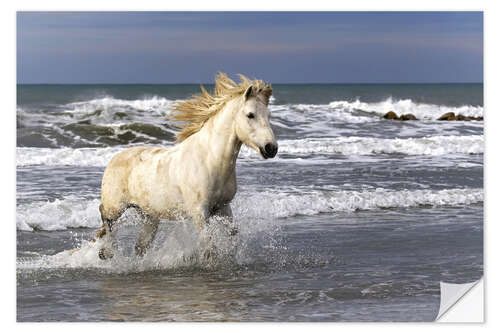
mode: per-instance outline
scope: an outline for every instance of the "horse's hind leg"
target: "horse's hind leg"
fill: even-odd
[[[143,221],[143,226],[138,238],[135,248],[136,255],[142,257],[154,239],[158,228],[159,220],[158,218],[149,215],[145,213],[142,213]]]

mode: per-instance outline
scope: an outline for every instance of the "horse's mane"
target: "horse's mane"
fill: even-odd
[[[202,94],[194,95],[192,99],[176,103],[174,106],[175,111],[171,118],[176,121],[182,123],[174,125],[182,130],[176,134],[177,142],[183,141],[190,136],[199,131],[207,120],[222,110],[226,103],[234,98],[242,96],[250,85],[252,86],[252,96],[262,98],[266,105],[269,103],[269,99],[272,94],[272,90],[271,85],[257,79],[251,80],[239,73],[241,81],[238,85],[224,73],[219,73],[215,79],[215,87],[213,95],[208,92],[202,85],[201,88]]]

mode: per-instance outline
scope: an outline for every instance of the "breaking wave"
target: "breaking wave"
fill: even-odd
[[[234,198],[235,215],[250,216],[254,218],[284,218],[297,215],[315,215],[320,213],[349,212],[360,210],[370,210],[384,208],[392,208],[415,207],[427,205],[432,206],[451,206],[478,203],[483,201],[483,189],[449,189],[436,191],[430,190],[410,190],[396,191],[379,188],[373,191],[333,191],[329,192],[319,191],[314,191],[304,194],[296,194],[265,192],[256,195]]]
[[[418,103],[415,102],[410,99],[398,100],[390,98],[379,102],[346,101],[345,100],[333,101],[328,104],[296,104],[270,105],[273,121],[279,125],[287,121],[291,123],[305,123],[323,121],[330,121],[344,123],[362,123],[378,121],[382,120],[381,116],[389,111],[393,111],[399,116],[403,114],[412,113],[420,120],[435,120],[445,113],[452,112],[466,116],[471,116],[476,117],[483,116],[483,107],[479,106],[466,105],[454,107],[452,106]]]
[[[174,141],[175,127],[167,119],[173,110],[172,106],[175,101],[160,97],[154,96],[150,98],[134,100],[126,100],[107,97],[55,106],[48,110],[30,110],[19,106],[17,110],[18,145],[25,146],[50,147],[73,146],[81,147],[110,146],[139,143],[157,144],[164,141]]]
[[[484,139],[482,135],[472,135],[468,136],[435,136],[419,138],[397,139],[386,139],[363,137],[312,138],[293,140],[285,140],[279,141],[279,150],[278,157],[283,154],[302,155],[366,155],[389,154],[420,155],[473,154],[482,154],[484,150]],[[91,166],[102,167],[106,166],[113,156],[127,147],[89,148],[46,148],[18,147],[16,151],[17,167],[36,165],[46,165]],[[256,159],[261,158],[256,152],[247,147],[243,147],[240,154],[242,159]],[[166,147],[172,145],[167,143]]]
[[[340,120],[358,122],[367,121],[366,115],[354,116],[352,112],[361,111],[378,115],[382,115],[389,111],[393,111],[399,115],[412,112],[418,119],[434,120],[443,114],[449,112],[476,117],[483,116],[483,107],[469,105],[453,106],[419,103],[406,99],[395,100],[391,98],[378,102],[347,101],[343,100],[333,101],[328,104],[275,104],[275,99],[271,96],[270,109],[278,115],[287,111],[295,111],[308,113],[318,111],[322,112],[330,110],[336,111],[331,114]],[[116,112],[139,112],[130,114],[118,114],[118,118],[130,117],[135,115],[152,119],[157,116],[164,117],[170,115],[173,110],[173,104],[178,101],[156,96],[148,98],[135,100],[123,100],[108,96],[102,98],[66,104],[62,108],[66,113],[81,118],[91,115],[96,116],[102,120],[112,120]]]
[[[100,202],[98,199],[88,200],[76,197],[69,197],[65,199],[57,199],[53,201],[43,202],[35,202],[23,205],[18,205],[16,215],[17,229],[26,231],[39,230],[45,230],[49,231],[83,227],[94,228],[100,227],[101,223],[98,209]]]
[[[321,213],[348,212],[386,208],[393,208],[416,207],[425,205],[434,206],[458,206],[483,202],[483,189],[412,190],[397,191],[380,188],[372,191],[309,191],[305,193],[279,193],[267,191],[256,193],[238,193],[232,203],[233,213],[236,220],[248,220],[278,218],[284,218],[299,215],[313,215]],[[49,202],[37,202],[19,205],[17,209],[17,229],[26,231],[39,230],[62,230],[81,227],[92,228],[99,228],[101,224],[98,208],[100,201],[96,199],[85,199],[74,197],[59,199]]]
[[[174,101],[162,97],[156,96],[149,98],[134,100],[129,100],[117,99],[110,96],[107,96],[102,98],[66,104],[68,111],[79,113],[91,113],[95,111],[117,107],[134,109],[142,111],[153,112],[163,114],[165,110],[169,109]]]
[[[43,165],[54,166],[58,165],[77,166],[88,166],[105,167],[115,154],[116,154],[125,149],[124,147],[95,148],[38,148],[18,147],[16,151],[16,156],[17,166],[19,167],[35,165]]]
[[[457,154],[479,154],[484,152],[484,140],[482,135],[472,135],[470,136],[435,136],[419,138],[395,139],[387,139],[364,137],[315,138],[310,138],[298,140],[287,140],[279,142],[279,152],[283,153],[299,155],[310,154],[331,154],[354,155],[398,154],[411,155],[434,155]]]
[[[27,106],[17,106],[18,146],[53,147],[101,147],[143,143],[156,144],[167,141],[172,142],[176,131],[175,125],[169,118],[173,111],[173,103],[180,101],[157,96],[133,100],[118,99],[111,96],[48,107],[31,108]],[[352,101],[339,100],[324,104],[275,104],[275,99],[271,99],[269,107],[272,113],[271,121],[280,134],[293,134],[298,132],[310,136],[320,132],[331,132],[338,124],[349,125],[382,121],[381,116],[391,110],[399,115],[409,113],[414,114],[419,120],[433,121],[446,112],[452,112],[466,116],[483,116],[483,107],[479,106],[465,105],[456,107],[421,103],[417,103],[409,99],[397,100],[390,98],[383,101],[369,103],[358,100]],[[482,122],[466,122],[470,126],[482,126]],[[465,123],[453,121],[452,125],[459,126]],[[412,122],[416,127],[419,122]],[[427,125],[420,122],[421,126]]]
[[[148,123],[158,123],[165,119],[173,110],[172,105],[176,101],[156,96],[149,98],[134,100],[124,100],[106,96],[106,97],[84,101],[74,102],[57,106],[48,111],[44,110],[33,110],[29,111],[22,107],[18,107],[17,111],[18,115],[18,126],[42,124],[50,125],[56,123],[60,124],[87,121],[93,124],[100,124],[127,123],[137,121]]]
[[[333,109],[347,111],[351,112],[356,111],[362,111],[379,115],[383,115],[389,111],[393,111],[399,116],[403,114],[412,113],[419,119],[430,120],[435,120],[445,113],[452,112],[466,116],[478,117],[483,116],[483,107],[479,106],[466,105],[455,107],[450,106],[420,103],[416,103],[410,99],[395,100],[389,98],[380,102],[370,103],[362,102],[358,100],[352,102],[346,101],[332,101],[328,106]]]

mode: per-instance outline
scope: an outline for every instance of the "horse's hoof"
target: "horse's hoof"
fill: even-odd
[[[109,259],[113,257],[113,254],[109,252],[108,252],[103,248],[101,249],[100,249],[98,253],[99,259],[104,260]]]

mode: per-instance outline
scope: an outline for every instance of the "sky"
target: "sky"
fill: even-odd
[[[482,12],[17,12],[17,83],[210,83],[218,71],[234,75],[238,73],[276,83],[368,83],[483,82],[483,16]]]

